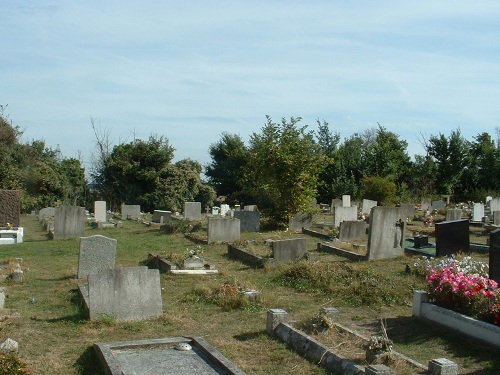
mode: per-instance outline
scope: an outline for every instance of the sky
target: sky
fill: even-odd
[[[24,132],[21,141],[44,140],[47,147],[60,149],[63,157],[79,157],[88,169],[97,150],[91,122],[115,144],[126,143],[153,135],[164,136],[175,149],[175,161],[190,157],[204,165],[210,162],[209,146],[220,140],[223,132],[239,134],[247,143],[252,133],[260,133],[268,115],[278,123],[283,118],[302,117],[302,124],[315,131],[317,119],[329,123],[330,129],[344,139],[380,125],[407,141],[409,156],[425,154],[422,140],[434,135],[448,135],[457,128],[468,141],[485,131],[495,138],[500,119],[500,1],[258,1],[155,1],[0,0],[0,105],[6,106],[3,114]]]

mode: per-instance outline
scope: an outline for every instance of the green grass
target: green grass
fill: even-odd
[[[326,371],[303,359],[281,343],[265,334],[267,308],[284,308],[293,320],[306,320],[316,315],[322,306],[333,306],[339,309],[341,322],[365,333],[378,330],[380,318],[387,318],[389,336],[396,344],[396,349],[424,363],[433,358],[446,357],[457,362],[471,374],[492,374],[500,372],[499,352],[471,340],[462,346],[457,335],[439,327],[411,319],[411,298],[414,289],[424,287],[423,278],[404,273],[405,266],[413,261],[409,258],[368,262],[352,262],[337,256],[320,253],[318,264],[300,263],[255,269],[228,257],[226,244],[204,245],[203,259],[216,266],[220,273],[216,275],[161,275],[164,317],[145,322],[119,323],[110,318],[90,322],[83,316],[82,302],[77,292],[77,275],[79,240],[50,241],[34,216],[22,216],[21,223],[25,230],[25,243],[0,246],[0,263],[15,257],[23,257],[24,282],[20,285],[5,281],[1,285],[7,288],[6,308],[11,312],[18,312],[20,317],[7,318],[0,323],[1,338],[9,337],[19,342],[19,357],[33,374],[101,374],[92,347],[93,343],[192,335],[202,336],[248,374],[326,374]],[[116,267],[138,266],[145,263],[149,252],[159,254],[185,254],[187,249],[197,245],[197,239],[207,235],[205,225],[190,228],[192,236],[186,238],[184,227],[171,233],[160,232],[156,227],[125,220],[122,228],[87,228],[85,236],[98,234],[117,239]],[[309,250],[315,250],[318,239],[286,232],[267,232],[263,233],[242,233],[241,241],[252,240],[262,244],[268,238],[278,239],[307,237]],[[262,292],[259,304],[243,304],[232,288],[250,288]]]

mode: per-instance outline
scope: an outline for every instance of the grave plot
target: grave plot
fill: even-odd
[[[187,249],[186,253],[182,254],[170,253],[172,254],[159,254],[149,253],[148,258],[148,265],[152,268],[158,269],[162,272],[168,272],[174,274],[186,274],[199,275],[216,274],[218,271],[215,266],[204,259],[202,255],[204,251],[202,246],[198,245]]]

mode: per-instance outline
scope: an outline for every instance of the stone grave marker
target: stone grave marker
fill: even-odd
[[[500,225],[500,210],[495,211],[491,212],[493,213],[493,224],[496,225]]]
[[[482,222],[484,215],[484,207],[483,203],[474,203],[473,208],[473,214],[472,221],[477,222]]]
[[[498,197],[494,198],[493,198],[489,201],[490,211],[490,212],[499,211],[500,211],[500,198]]]
[[[257,205],[245,205],[243,209],[245,211],[258,211],[258,209]]]
[[[336,197],[336,199],[332,199],[331,206],[330,208],[332,213],[334,212],[335,208],[335,207],[342,206],[342,202],[343,203],[341,199],[337,199]]]
[[[434,210],[438,210],[442,209],[446,207],[446,203],[441,199],[442,200],[432,201],[432,204],[431,209]]]
[[[214,216],[218,216],[220,212],[219,211],[219,207],[214,206],[213,208],[212,206],[212,215]]]
[[[169,223],[171,219],[172,213],[171,211],[155,210],[154,209],[152,220],[153,223],[167,224]]]
[[[118,268],[103,270],[98,273],[88,275],[88,300],[89,316],[91,320],[97,319],[105,316],[112,317],[118,321],[137,321],[161,317],[163,313],[159,270],[155,269],[149,269],[144,266],[136,267]]]
[[[239,219],[216,217],[208,218],[208,243],[221,242],[232,242],[240,240],[240,221]]]
[[[469,252],[470,248],[469,225],[469,220],[465,219],[464,220],[448,221],[435,224],[436,257],[450,256],[460,251],[465,252]]]
[[[40,222],[43,222],[46,218],[55,216],[55,208],[53,207],[45,207],[40,210],[38,216]]]
[[[367,199],[363,199],[362,204],[362,213],[365,214],[370,214],[371,208],[377,206],[377,201]]]
[[[334,207],[334,225],[335,227],[339,227],[341,222],[344,221],[353,221],[357,220],[357,207],[355,206],[344,207],[342,206],[336,206],[338,207]]]
[[[378,206],[372,208],[370,215],[367,258],[369,260],[393,258],[404,255],[404,247],[406,223],[401,219],[403,214],[400,207],[386,207]]]
[[[340,223],[339,238],[340,241],[351,242],[357,239],[363,239],[366,235],[366,231],[368,226],[366,222],[362,221],[343,221]]]
[[[224,217],[225,216],[226,216],[230,209],[230,206],[227,204],[221,204],[220,211],[220,215]]]
[[[405,220],[409,218],[411,220],[413,220],[415,213],[415,205],[411,203],[404,203],[400,205],[400,207],[402,212],[403,220]]]
[[[426,211],[430,209],[431,209],[432,204],[432,200],[429,198],[422,198],[421,203],[421,210],[425,212]]]
[[[453,221],[460,220],[462,217],[462,210],[460,209],[448,209],[446,212],[446,216],[445,221]]]
[[[201,206],[201,202],[185,202],[184,205],[184,218],[188,220],[200,220],[201,218],[201,211],[202,213]]]
[[[234,218],[239,219],[240,221],[240,232],[260,232],[260,220],[261,216],[259,211],[248,211],[234,210]]]
[[[310,229],[312,224],[312,220],[313,218],[311,214],[309,213],[296,213],[289,221],[289,230],[292,231],[301,232],[303,228]]]
[[[83,236],[85,229],[85,208],[73,206],[61,206],[55,208],[55,212],[53,236],[55,240],[65,239]]]
[[[500,228],[494,230],[490,232],[489,251],[489,278],[494,280],[500,284]]]
[[[105,222],[107,221],[106,212],[106,202],[104,201],[95,201],[94,204],[94,221],[97,222]]]
[[[351,207],[351,199],[350,195],[342,195],[342,207]]]
[[[95,236],[83,237],[80,238],[80,248],[78,264],[78,278],[86,277],[90,274],[96,273],[104,269],[110,269],[115,267],[116,250],[117,240],[100,235],[93,235]]]
[[[0,190],[0,226],[3,227],[7,226],[7,223],[14,227],[19,227],[20,223],[20,190]]]
[[[276,240],[272,242],[272,248],[273,258],[274,262],[279,263],[284,263],[297,260],[303,257],[307,252],[307,242],[305,238],[295,238],[297,239]]]
[[[140,217],[140,212],[141,210],[140,205],[130,205],[122,204],[121,207],[121,214],[122,220],[127,220],[125,219],[134,220],[138,220]]]

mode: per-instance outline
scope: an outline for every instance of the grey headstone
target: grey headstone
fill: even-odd
[[[192,256],[194,257],[188,257],[184,259],[184,268],[187,269],[197,269],[204,268],[204,262],[201,258],[197,256]]]
[[[163,313],[160,280],[160,275],[158,269],[149,269],[146,267],[128,267],[103,270],[96,274],[88,275],[89,304],[89,311],[90,319],[97,319],[104,316],[112,317],[119,321],[136,321],[161,317]]]
[[[258,211],[258,209],[257,205],[245,205],[243,209],[245,211]]]
[[[473,214],[472,221],[477,222],[482,222],[482,220],[484,216],[484,204],[482,203],[474,203],[473,208]]]
[[[94,218],[95,222],[105,222],[107,221],[106,212],[106,202],[104,201],[95,201],[94,204]]]
[[[409,218],[412,220],[413,220],[415,213],[415,205],[411,203],[404,203],[400,205],[400,206],[404,220],[405,220]]]
[[[38,216],[40,222],[43,222],[45,218],[52,217],[56,216],[55,215],[55,208],[53,207],[45,207],[40,210]]]
[[[446,203],[441,199],[442,200],[432,201],[432,204],[431,209],[439,210],[445,207],[446,207]]]
[[[234,210],[234,218],[239,219],[240,221],[240,232],[260,232],[260,220],[261,216],[259,211],[248,211]]]
[[[493,224],[496,225],[500,225],[500,210],[496,210],[498,211],[492,211],[493,213]]]
[[[276,240],[272,242],[272,246],[273,258],[276,263],[284,263],[297,260],[303,257],[307,252],[307,242],[305,238],[296,238],[298,239]]]
[[[436,257],[448,256],[460,252],[469,252],[470,248],[469,223],[469,220],[466,219],[462,220],[452,221],[437,223],[435,225]]]
[[[366,235],[366,231],[368,226],[366,222],[362,221],[344,221],[340,223],[339,240],[342,241],[351,242],[357,239],[363,239]]]
[[[155,210],[154,211],[152,219],[152,222],[157,223],[168,224],[170,221],[172,213],[171,211]]]
[[[130,219],[131,220],[138,220],[140,217],[140,212],[141,210],[140,205],[130,205],[122,204],[121,207],[121,214],[122,220]]]
[[[201,218],[201,202],[185,202],[184,205],[184,218],[188,220],[200,220]]]
[[[500,283],[500,229],[496,229],[490,232],[489,249],[489,278],[494,280],[498,283]]]
[[[79,237],[83,236],[85,229],[85,208],[73,206],[60,206],[55,209],[55,213],[53,237],[55,240]]]
[[[460,209],[448,209],[446,212],[446,216],[445,220],[448,221],[452,221],[461,220],[462,216],[462,210]]]
[[[500,198],[498,197],[494,198],[493,198],[489,201],[490,211],[490,212],[499,211],[500,211]]]
[[[339,227],[341,222],[344,221],[353,221],[357,220],[357,207],[355,206],[346,207],[340,206],[336,206],[338,207],[334,207],[334,225],[335,227]]]
[[[208,219],[208,243],[221,242],[232,242],[240,240],[240,220],[236,219],[216,217],[212,217]]]
[[[421,203],[421,210],[425,212],[426,211],[430,209],[432,205],[432,200],[429,198],[422,198]]]
[[[312,215],[309,213],[297,213],[290,219],[289,224],[289,230],[292,231],[298,231],[298,232],[302,231],[302,228],[310,229],[312,224]]]
[[[342,200],[337,198],[333,199],[332,198],[331,207],[331,212],[334,212],[335,207],[343,206],[342,205]]]
[[[363,199],[362,204],[362,213],[365,214],[369,214],[371,210],[371,208],[377,206],[377,201],[367,199]]]
[[[428,371],[430,375],[458,375],[458,365],[454,362],[445,358],[432,359],[434,360],[429,361],[428,366]]]
[[[342,195],[342,206],[345,207],[351,207],[351,199],[350,195]]]
[[[78,278],[86,277],[90,274],[96,273],[104,269],[110,269],[115,267],[116,250],[117,240],[100,235],[93,235],[95,236],[83,237],[80,238],[80,248],[78,266]]]
[[[378,206],[372,208],[370,215],[370,221],[368,243],[368,249],[367,256],[368,260],[392,258],[404,255],[404,238],[406,223],[401,219],[403,216],[401,208],[397,207],[384,207]]]

